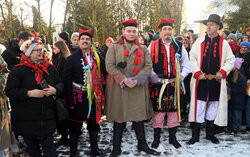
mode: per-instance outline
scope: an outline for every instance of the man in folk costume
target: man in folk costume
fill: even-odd
[[[218,30],[223,28],[223,24],[221,23],[220,18],[217,14],[211,14],[208,19],[202,22],[207,26],[207,34],[205,37],[201,37],[197,39],[192,48],[190,52],[190,61],[192,68],[193,72],[193,76],[191,80],[191,97],[189,117],[189,121],[192,122],[192,137],[188,143],[189,144],[193,144],[199,141],[199,137],[200,133],[201,123],[205,122],[206,118],[206,139],[210,140],[213,143],[218,144],[219,140],[214,136],[214,124],[221,126],[227,126],[227,120],[228,106],[227,95],[226,78],[234,66],[235,58],[229,45],[227,41],[222,38],[218,33]]]
[[[160,133],[162,128],[164,124],[165,116],[167,113],[167,122],[169,133],[169,143],[174,145],[175,149],[176,148],[182,147],[177,140],[175,135],[177,131],[177,128],[180,124],[180,116],[177,111],[179,108],[179,114],[180,112],[180,98],[180,81],[183,82],[184,78],[192,71],[189,61],[188,54],[181,42],[174,40],[173,33],[174,28],[173,27],[175,20],[170,18],[165,18],[160,20],[158,27],[160,30],[160,38],[151,43],[148,49],[150,52],[153,63],[153,70],[151,76],[153,84],[149,89],[154,111],[154,114],[152,118],[152,122],[154,130],[154,140],[151,146],[154,148],[158,148],[160,141]]]
[[[123,35],[119,42],[111,45],[107,53],[106,58],[106,69],[109,74],[107,77],[106,96],[105,111],[106,111],[107,119],[110,121],[114,121],[113,142],[113,150],[110,156],[115,157],[121,155],[121,144],[122,134],[127,121],[133,121],[135,132],[137,137],[138,143],[137,147],[139,151],[143,151],[149,154],[160,154],[155,151],[149,148],[146,141],[145,136],[144,125],[143,120],[149,119],[152,115],[152,107],[149,96],[148,89],[147,79],[150,74],[152,70],[152,62],[149,54],[146,47],[139,44],[139,42],[137,39],[137,28],[138,22],[134,19],[130,19],[122,22],[124,26]]]
[[[100,59],[97,52],[92,45],[93,31],[91,30],[85,30],[79,29],[79,43],[80,47],[77,51],[67,58],[65,65],[63,76],[63,80],[65,87],[65,95],[66,101],[69,106],[70,110],[69,124],[70,136],[70,156],[72,157],[76,155],[77,151],[77,144],[78,138],[82,133],[81,131],[83,122],[87,122],[87,128],[89,132],[89,136],[91,148],[91,156],[101,156],[102,154],[98,147],[97,142],[97,135],[100,130],[99,122],[101,117],[102,106],[104,105],[104,96],[102,90],[101,76],[100,69]]]

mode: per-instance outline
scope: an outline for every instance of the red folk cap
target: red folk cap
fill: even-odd
[[[92,40],[93,34],[93,30],[92,29],[86,30],[82,30],[84,29],[79,28],[79,40],[82,35],[86,35],[90,37]]]
[[[138,24],[139,26],[139,24],[136,19],[128,19],[130,20],[126,20],[121,22],[124,26],[124,27],[131,26],[137,27]]]
[[[159,29],[163,27],[164,26],[169,26],[173,27],[174,22],[175,24],[175,19],[169,18],[164,18],[162,19],[161,19],[159,24],[157,28]]]

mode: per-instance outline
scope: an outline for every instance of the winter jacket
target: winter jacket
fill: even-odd
[[[77,50],[79,47],[80,46],[75,46],[71,44],[68,46],[68,47],[71,53],[72,54],[77,51]]]
[[[244,60],[243,64],[245,71],[245,72],[247,79],[250,79],[250,52],[246,53],[246,55],[244,56]]]
[[[53,55],[53,61],[52,61],[55,67],[58,72],[61,79],[62,79],[62,78],[64,67],[66,60],[63,56],[59,56],[57,53],[57,55]]]
[[[246,95],[245,94],[245,90],[247,82],[247,80],[244,72],[244,68],[242,67],[240,70],[237,82],[235,84],[233,81],[233,77],[234,71],[230,72],[227,79],[230,90],[231,98],[228,103],[229,107],[229,109],[234,110],[243,110],[245,105],[245,99]]]
[[[8,48],[2,53],[2,56],[5,61],[8,65],[8,69],[11,70],[12,70],[12,69],[15,65],[20,63],[20,54],[22,53],[19,46],[17,41],[14,38],[9,44]]]
[[[233,53],[235,54],[240,50],[240,46],[235,44],[233,41],[229,41],[231,42],[228,42],[231,48]]]
[[[11,107],[12,109],[11,114],[13,129],[17,134],[23,135],[44,137],[45,136],[51,135],[54,133],[56,126],[54,107],[54,101],[53,96],[46,96],[42,98],[31,98],[27,96],[28,90],[39,89],[43,88],[39,85],[38,85],[35,79],[34,70],[26,66],[15,66],[9,74],[5,91],[10,100]],[[54,66],[50,66],[47,68],[49,75],[45,73],[43,75],[43,79],[45,79],[48,84],[56,88],[56,95],[62,93],[63,88],[63,84],[60,79],[59,75]]]
[[[101,65],[102,72],[104,79],[105,81],[106,79],[106,75],[108,74],[106,70],[105,64],[105,60],[108,49],[109,49],[106,44],[104,44],[101,49],[99,55],[100,53]]]

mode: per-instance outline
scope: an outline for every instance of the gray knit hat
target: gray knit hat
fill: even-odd
[[[44,44],[39,40],[28,40],[26,41],[21,45],[20,50],[25,53],[26,56],[29,57],[31,53],[36,46],[40,44],[40,45]]]
[[[75,33],[72,33],[71,38],[71,42],[74,37],[79,37],[79,33],[77,32],[73,32]]]
[[[231,33],[230,33],[227,38],[228,39],[226,40],[231,39],[235,42],[236,42],[236,38],[235,34]]]

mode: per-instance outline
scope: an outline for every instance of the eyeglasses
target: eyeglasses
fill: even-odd
[[[248,49],[248,47],[243,46],[240,48],[244,49]]]
[[[34,49],[31,51],[43,52],[44,52],[44,49],[42,48],[40,49]]]

